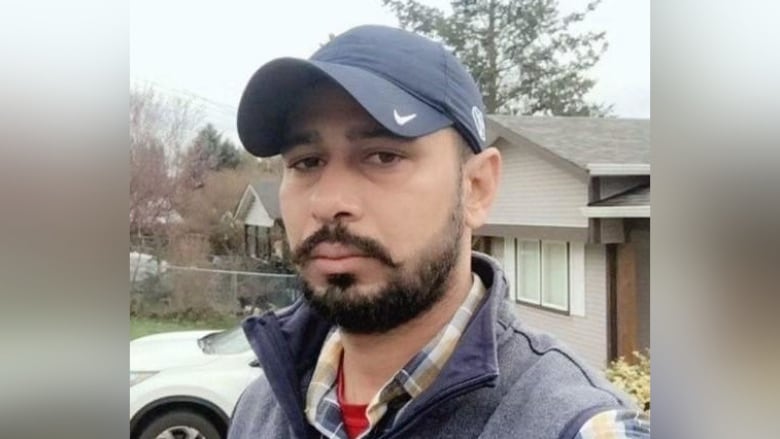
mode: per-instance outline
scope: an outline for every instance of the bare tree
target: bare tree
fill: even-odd
[[[192,137],[194,128],[199,125],[203,118],[202,112],[192,104],[190,100],[178,97],[161,94],[153,88],[148,86],[143,88],[135,88],[130,91],[130,130],[131,144],[143,144],[151,141],[158,142],[166,148],[166,157],[170,160],[177,160],[186,142]]]
[[[201,116],[198,110],[188,101],[180,98],[163,95],[150,87],[131,89],[129,110],[130,164],[129,215],[131,236],[138,238],[142,236],[152,237],[152,252],[159,260],[166,231],[170,223],[178,219],[175,207],[176,184],[183,147],[192,135],[193,129],[199,124]]]
[[[143,143],[132,145],[130,152],[130,187],[129,200],[130,204],[129,215],[131,232],[140,233],[150,231],[170,219],[173,207],[171,203],[171,197],[174,193],[173,180],[169,174],[169,170],[163,146],[154,140]]]

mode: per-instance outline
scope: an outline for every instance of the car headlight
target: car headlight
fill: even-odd
[[[156,374],[156,371],[130,371],[130,379],[129,386],[131,387],[152,376]]]

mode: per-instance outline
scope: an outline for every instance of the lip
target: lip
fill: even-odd
[[[311,268],[323,274],[332,274],[356,271],[369,257],[353,248],[342,244],[334,243],[322,243],[317,246],[312,253],[311,264]]]
[[[313,258],[310,263],[310,267],[316,272],[325,275],[344,273],[353,273],[361,269],[369,258],[364,256],[346,256],[348,257],[334,258]]]
[[[337,260],[366,257],[365,255],[352,247],[337,243],[322,243],[317,245],[312,253],[312,259]]]

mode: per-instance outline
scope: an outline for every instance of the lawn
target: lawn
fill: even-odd
[[[164,332],[205,329],[225,329],[233,326],[239,323],[240,318],[234,317],[215,318],[201,321],[194,321],[171,319],[149,318],[142,318],[130,317],[130,340],[146,335]]]

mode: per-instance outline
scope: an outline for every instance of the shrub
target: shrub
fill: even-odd
[[[171,295],[173,290],[166,273],[150,274],[141,280],[131,283],[130,288],[130,315],[135,317],[146,316],[156,312],[161,312],[169,306]]]
[[[606,371],[606,376],[611,382],[634,398],[638,406],[648,412],[650,408],[650,362],[649,351],[645,354],[635,351],[633,353],[634,361],[630,362],[621,357],[610,364]]]

